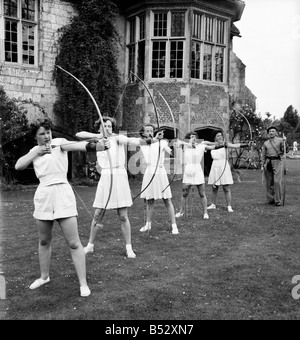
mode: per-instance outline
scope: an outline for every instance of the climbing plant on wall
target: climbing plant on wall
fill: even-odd
[[[118,8],[113,2],[105,0],[67,0],[73,4],[78,13],[69,25],[64,27],[61,32],[62,34],[59,43],[59,53],[57,57],[56,64],[62,67],[74,75],[86,85],[95,98],[100,108],[103,115],[113,116],[117,105],[120,79],[117,64],[117,52],[118,36],[114,24]],[[98,117],[97,113],[90,99],[84,90],[74,79],[58,69],[56,69],[55,76],[59,93],[59,99],[55,105],[55,115],[58,122],[67,131],[74,133],[80,130],[94,131],[94,122]]]
[[[14,99],[9,99],[6,94],[3,88],[0,85],[0,177],[1,181],[8,182],[12,180],[14,170],[13,166],[15,158],[15,150],[18,144],[23,142],[23,137],[27,135],[28,131],[28,123],[25,112],[21,110],[18,102]]]

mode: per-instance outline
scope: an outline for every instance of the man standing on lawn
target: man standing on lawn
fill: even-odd
[[[282,182],[283,164],[282,157],[283,159],[286,138],[279,138],[277,132],[277,128],[274,126],[270,126],[267,130],[269,138],[264,144],[262,150],[262,167],[261,169],[264,173],[264,181],[266,189],[267,199],[269,204],[274,204],[279,207],[282,206]]]

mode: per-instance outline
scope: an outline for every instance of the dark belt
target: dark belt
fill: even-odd
[[[278,156],[276,157],[266,157],[267,159],[272,160],[280,160],[282,159]]]

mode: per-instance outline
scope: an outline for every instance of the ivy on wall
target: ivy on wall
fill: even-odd
[[[120,81],[119,72],[117,66],[117,52],[118,36],[114,24],[118,12],[118,8],[113,2],[105,0],[68,0],[78,12],[70,24],[62,29],[62,34],[59,44],[59,53],[57,57],[56,64],[62,67],[82,81],[94,96],[98,104],[103,115],[113,116],[117,105],[120,86]],[[55,74],[59,95],[59,100],[55,103],[54,112],[57,123],[70,133],[75,133],[81,130],[94,131],[94,122],[98,119],[98,115],[92,102],[85,90],[71,77],[60,70],[56,69]]]
[[[10,188],[10,186],[17,183],[26,182],[27,180],[23,174],[25,172],[18,172],[13,168],[17,159],[29,151],[29,149],[35,145],[35,141],[30,134],[30,129],[27,116],[29,108],[34,108],[38,113],[40,117],[47,117],[47,114],[44,108],[38,103],[34,102],[31,100],[22,100],[8,97],[3,87],[0,85],[0,174],[1,190],[4,187]]]
[[[4,90],[2,86],[0,86],[0,180],[6,182],[11,182],[14,169],[13,167],[15,158],[15,150],[18,144],[23,142],[23,137],[27,135],[28,130],[26,114],[20,108],[17,101],[13,99],[9,99]]]

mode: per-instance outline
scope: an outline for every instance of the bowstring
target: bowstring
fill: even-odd
[[[94,217],[90,211],[87,207],[86,205],[77,191],[73,185],[71,184],[72,187],[75,193],[79,199],[81,203],[88,213],[91,218],[94,219]]]

